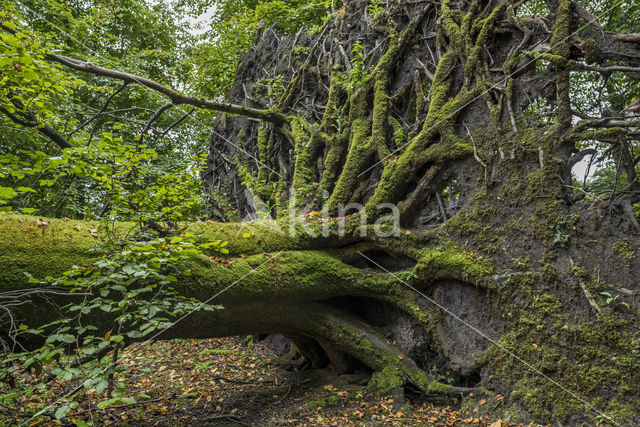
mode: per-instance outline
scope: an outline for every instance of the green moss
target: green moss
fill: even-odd
[[[478,20],[477,24],[482,26],[476,40],[474,46],[469,49],[468,59],[465,65],[465,76],[469,82],[473,80],[474,75],[481,64],[481,57],[482,53],[486,47],[487,41],[489,37],[493,32],[494,26],[496,21],[509,2],[504,1],[494,8],[486,19],[482,20]],[[469,29],[464,34],[470,34]],[[471,10],[468,15],[471,15]]]
[[[571,48],[571,27],[572,17],[571,0],[559,0],[557,11],[550,42],[553,54],[566,59],[570,58]],[[570,77],[569,70],[566,65],[562,65],[557,62],[556,65],[558,69],[556,75],[556,81],[558,104],[558,116],[557,120],[558,130],[564,130],[569,128],[571,124],[570,83]]]
[[[596,40],[592,38],[587,38],[589,39],[584,40],[583,51],[585,55],[585,60],[587,64],[591,64],[595,62],[597,58]]]
[[[439,381],[431,381],[428,385],[427,389],[429,393],[439,393],[443,394],[447,392],[451,387],[451,385],[446,384],[438,382]]]
[[[479,256],[452,243],[449,243],[434,249],[424,249],[417,251],[420,255],[419,261],[414,270],[420,277],[424,277],[430,281],[435,281],[445,279],[461,279],[468,280],[472,282],[490,274],[493,270],[489,262],[483,259]]]
[[[67,221],[46,218],[42,220],[49,225],[37,225],[38,217],[0,213],[0,266],[0,290],[4,291],[23,288],[27,285],[28,279],[24,272],[28,273],[39,279],[49,276],[56,277],[74,265],[83,265],[97,255],[91,253],[90,249],[100,241],[92,236],[88,226],[97,228],[98,224],[94,222],[74,221]],[[127,231],[134,224],[120,224],[114,232],[121,233]]]
[[[381,394],[382,395],[388,395],[392,389],[404,386],[405,382],[405,377],[403,372],[397,365],[387,365],[382,370],[375,372],[372,376],[368,386],[370,390]]]
[[[578,395],[619,423],[640,411],[640,403],[632,397],[638,392],[637,387],[631,392],[628,385],[638,383],[640,376],[640,360],[627,356],[633,353],[634,340],[625,330],[625,322],[616,322],[605,314],[597,326],[590,321],[581,320],[582,314],[571,320],[562,302],[553,294],[540,293],[532,283],[525,283],[518,279],[505,288],[500,297],[503,313],[518,313],[517,317],[506,316],[505,332],[499,340],[499,345],[489,348],[480,360],[488,364],[497,377],[512,384],[509,396],[505,399],[506,405],[500,410],[503,415],[525,419],[566,421],[568,417],[583,412],[584,403],[564,390],[579,391]],[[522,360],[563,386],[559,387],[525,366]],[[610,398],[614,405],[608,405],[602,398],[603,393],[607,394],[608,389],[617,396]],[[587,271],[576,265],[573,273],[586,277]],[[591,410],[585,414],[595,421],[600,414]],[[574,326],[569,326],[572,320],[579,323]],[[510,353],[517,355],[517,360]]]
[[[330,396],[312,401],[307,403],[307,408],[314,410],[320,408],[324,408],[336,406],[342,401],[341,397],[337,395],[330,395]]]
[[[624,261],[626,262],[627,268],[631,266],[636,257],[636,251],[630,238],[621,238],[613,243],[612,247],[614,254]]]
[[[316,181],[317,175],[317,171],[313,161],[313,157],[317,147],[321,144],[322,137],[318,132],[311,130],[301,117],[291,121],[291,133],[295,143],[294,147],[296,155],[296,162],[293,177],[292,186],[295,190],[295,207],[304,206],[309,199],[310,189],[311,184]]]
[[[456,232],[466,237],[473,236],[473,243],[479,250],[485,254],[496,254],[502,246],[505,240],[505,233],[504,225],[497,222],[496,207],[499,202],[496,198],[487,196],[482,193],[478,194],[469,207],[461,210],[445,224],[446,229],[451,232]]]
[[[351,133],[348,153],[341,173],[336,183],[334,190],[327,203],[328,204],[329,212],[333,213],[337,211],[339,205],[348,203],[352,196],[358,180],[358,176],[371,151],[372,145],[369,137],[371,126],[371,120],[364,118],[358,118],[353,120],[351,127]]]

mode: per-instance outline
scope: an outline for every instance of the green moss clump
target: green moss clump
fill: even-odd
[[[469,253],[464,249],[450,243],[435,249],[423,249],[419,251],[421,256],[419,261],[415,268],[415,272],[420,276],[426,278],[430,281],[434,281],[446,279],[459,279],[473,281],[481,278],[491,273],[493,269],[489,262],[473,253]]]
[[[330,396],[312,401],[307,403],[307,408],[314,410],[320,408],[325,408],[329,407],[336,406],[341,402],[340,396],[336,395],[330,395]]]
[[[399,366],[395,365],[387,365],[381,370],[374,373],[369,382],[368,386],[371,391],[384,395],[388,395],[392,389],[404,386],[405,378],[403,373]]]
[[[627,238],[621,238],[614,242],[612,246],[613,251],[616,256],[625,261],[629,268],[636,257],[636,251],[633,245],[631,240]]]
[[[438,393],[443,394],[447,392],[451,387],[451,385],[446,384],[438,382],[439,381],[432,381],[428,384],[427,391],[430,393]]]

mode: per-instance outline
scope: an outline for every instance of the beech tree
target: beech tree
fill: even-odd
[[[573,423],[593,421],[631,425],[639,423],[640,351],[638,289],[640,230],[637,213],[640,196],[637,98],[640,93],[640,37],[629,25],[636,4],[602,2],[593,14],[571,0],[409,2],[352,1],[334,12],[327,22],[309,34],[286,35],[262,26],[251,49],[243,56],[226,101],[187,95],[154,80],[50,52],[43,59],[70,69],[145,87],[166,96],[169,107],[183,104],[219,112],[212,134],[206,169],[202,172],[210,218],[221,222],[190,223],[188,230],[200,230],[199,242],[229,242],[228,251],[190,259],[191,275],[181,276],[175,287],[181,295],[223,306],[221,310],[202,310],[180,317],[160,337],[193,338],[279,332],[290,338],[306,364],[318,369],[329,366],[340,372],[366,368],[372,372],[370,389],[391,395],[403,405],[405,389],[451,394],[484,393],[492,404],[485,407],[512,420]],[[2,217],[1,284],[6,289],[27,288],[24,270],[36,277],[52,276],[89,260],[92,237],[73,234],[76,222],[50,219],[25,232],[35,217]],[[18,313],[32,322],[49,314],[44,304]],[[450,385],[433,375],[433,365],[455,372]],[[154,226],[169,235],[177,228],[169,221]]]

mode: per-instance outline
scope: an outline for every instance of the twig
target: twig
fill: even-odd
[[[152,116],[148,121],[143,129],[140,133],[138,143],[136,144],[141,145],[144,137],[150,129],[153,123],[162,115],[164,111],[171,108],[176,105],[172,102],[168,102],[161,106]]]
[[[291,391],[292,387],[293,386],[289,385],[287,390],[285,394],[280,398],[276,400],[276,403],[283,401],[289,395]]]
[[[487,166],[480,158],[478,154],[474,139],[467,125],[465,123],[465,127],[470,138],[474,149],[474,158],[483,166],[484,170],[484,175],[485,189],[487,188],[488,184],[488,170]]]
[[[161,138],[164,138],[168,132],[169,132],[175,127],[178,125],[188,117],[195,111],[195,107],[192,107],[189,111],[180,117],[179,119],[174,122],[162,133]]]
[[[597,318],[600,319],[602,314],[601,309],[596,302],[592,297],[589,291],[584,283],[580,278],[576,278],[585,296],[595,313]],[[569,261],[572,267],[574,266],[574,262],[573,261],[570,257]]]

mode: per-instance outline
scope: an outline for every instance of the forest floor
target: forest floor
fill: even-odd
[[[334,377],[324,374],[291,371],[267,346],[260,343],[248,344],[240,337],[222,339],[162,341],[132,345],[123,353],[121,361],[127,369],[117,375],[128,384],[128,394],[137,397],[136,404],[118,405],[101,410],[88,402],[67,415],[66,419],[90,421],[95,425],[151,425],[156,426],[261,425],[424,425],[453,426],[476,425],[496,427],[510,427],[514,424],[481,416],[486,400],[477,397],[477,407],[463,412],[455,399],[438,396],[410,396],[413,406],[407,413],[394,409],[392,400],[366,393],[366,377],[348,376]],[[51,425],[51,421],[42,420],[43,424]]]

